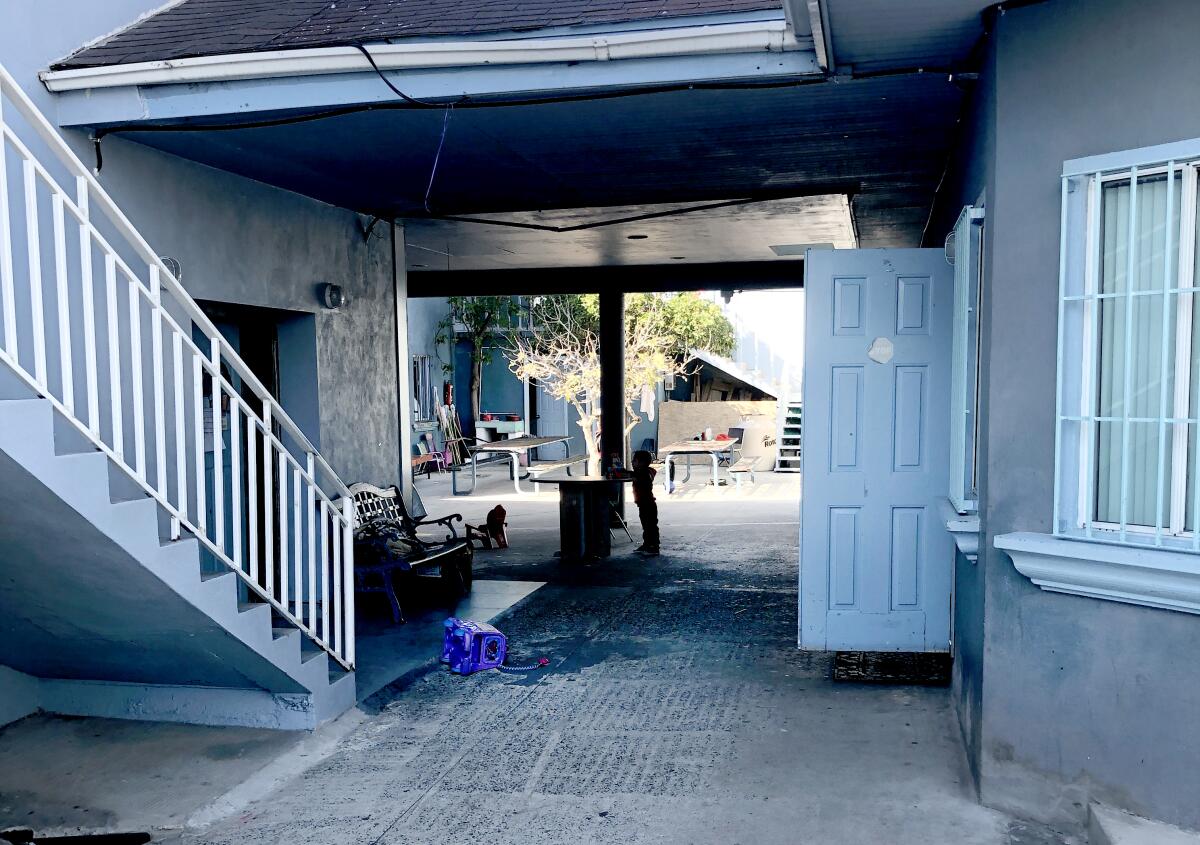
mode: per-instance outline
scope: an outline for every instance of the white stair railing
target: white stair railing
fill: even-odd
[[[355,662],[353,549],[354,505],[346,486],[218,331],[82,162],[7,72],[0,65],[0,360],[43,397],[169,514],[175,539],[191,533],[214,558],[238,575],[248,588],[350,670]]]

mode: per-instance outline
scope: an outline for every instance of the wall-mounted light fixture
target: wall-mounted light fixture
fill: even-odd
[[[323,302],[326,308],[333,310],[338,310],[347,305],[349,300],[343,287],[339,285],[330,283],[325,283],[321,289]]]
[[[181,281],[182,274],[180,262],[175,258],[167,256],[160,256],[160,259],[167,268],[170,273],[177,281]]]

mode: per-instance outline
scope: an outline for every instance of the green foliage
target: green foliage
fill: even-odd
[[[449,309],[447,315],[438,323],[435,343],[439,350],[446,345],[450,345],[450,361],[442,361],[444,370],[448,375],[453,369],[453,342],[456,338],[456,324],[461,324],[465,329],[466,336],[472,343],[473,365],[489,364],[493,357],[493,349],[516,324],[520,306],[513,296],[448,296]]]
[[[633,334],[640,328],[668,340],[670,353],[679,358],[688,359],[690,350],[697,349],[727,357],[732,355],[736,347],[735,329],[718,305],[693,293],[682,293],[671,296],[638,293],[626,295],[625,308],[628,334]],[[573,315],[572,325],[578,329],[599,334],[599,296],[594,294],[556,296],[555,308],[568,307]],[[538,318],[539,306],[534,304],[535,325],[545,325]],[[549,297],[539,299],[543,310]]]
[[[732,356],[736,346],[735,330],[718,305],[693,293],[683,293],[664,299],[661,311],[654,311],[641,303],[652,295],[646,294],[635,294],[627,299],[627,315],[641,311],[661,321],[660,333],[671,339],[676,354],[686,356],[692,348],[727,357]]]

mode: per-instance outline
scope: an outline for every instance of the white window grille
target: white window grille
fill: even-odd
[[[418,422],[428,422],[435,419],[438,400],[437,388],[434,383],[432,376],[432,368],[429,356],[416,354],[413,358],[412,369],[412,381],[414,393],[414,410]]]
[[[1200,333],[1196,308],[1197,240],[1197,166],[1200,162],[1200,140],[1068,162],[1062,180],[1057,420],[1056,435],[1055,533],[1064,536],[1200,552],[1200,501],[1194,486],[1200,475]]]
[[[954,319],[950,441],[951,461],[949,499],[959,514],[973,513],[977,510],[976,453],[978,422],[978,322],[981,281],[982,230],[984,214],[982,208],[967,206],[962,211],[947,245],[947,252],[954,266]]]

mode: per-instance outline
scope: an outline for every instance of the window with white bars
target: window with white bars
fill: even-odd
[[[429,356],[417,355],[413,357],[412,371],[412,382],[414,394],[414,411],[418,422],[427,422],[435,419],[438,400],[437,390],[432,379],[432,368]]]
[[[1200,302],[1197,298],[1197,167],[1200,162],[1199,142],[1148,151],[1117,154],[1067,163],[1062,182],[1062,238],[1060,262],[1059,369],[1056,447],[1055,534],[1200,552],[1200,502],[1194,487],[1200,475]],[[1155,154],[1181,154],[1165,159]]]

